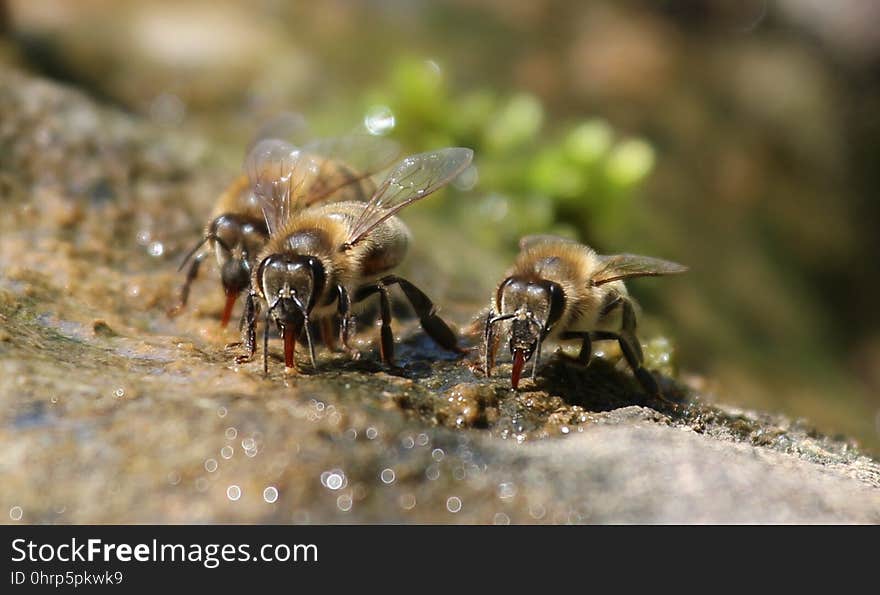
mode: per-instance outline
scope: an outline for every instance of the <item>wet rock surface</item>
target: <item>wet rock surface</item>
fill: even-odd
[[[209,269],[198,283],[189,311],[174,320],[165,316],[181,280],[175,265],[200,232],[213,198],[234,173],[213,171],[201,142],[159,131],[119,113],[102,108],[80,93],[7,70],[0,77],[0,368],[0,513],[4,522],[266,522],[289,523],[414,522],[489,523],[646,522],[880,522],[880,465],[846,441],[821,436],[803,422],[719,406],[659,365],[668,402],[645,398],[611,350],[585,370],[551,357],[536,383],[526,380],[520,393],[509,390],[509,365],[501,364],[492,380],[473,374],[471,364],[436,349],[411,320],[396,322],[399,366],[388,370],[377,363],[374,329],[362,321],[356,343],[364,353],[361,359],[319,351],[319,373],[285,374],[277,340],[272,341],[269,376],[263,375],[260,361],[237,366],[225,345],[237,336],[218,327],[222,296]],[[451,319],[465,329],[475,306],[447,304],[440,292],[438,301]]]

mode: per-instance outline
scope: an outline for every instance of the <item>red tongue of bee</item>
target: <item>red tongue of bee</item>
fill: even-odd
[[[517,390],[521,374],[525,361],[525,354],[523,350],[518,349],[514,350],[512,370],[512,387]]]
[[[295,338],[292,326],[286,325],[283,331],[285,366],[289,368],[294,368],[294,360]]]
[[[237,298],[238,293],[227,291],[226,294],[226,301],[221,321],[221,327],[225,328],[228,324],[231,317],[232,311]]]

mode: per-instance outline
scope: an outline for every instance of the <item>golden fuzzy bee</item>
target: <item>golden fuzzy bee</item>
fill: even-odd
[[[455,334],[436,313],[432,301],[411,282],[390,273],[403,261],[410,239],[408,228],[395,215],[406,206],[429,195],[455,178],[472,161],[472,150],[464,148],[449,148],[407,157],[394,167],[367,202],[342,201],[302,208],[303,188],[300,181],[318,166],[313,157],[305,152],[275,143],[261,143],[250,153],[247,166],[255,196],[260,200],[270,236],[254,267],[242,324],[243,354],[235,359],[240,363],[252,359],[256,346],[256,321],[262,307],[266,310],[263,336],[263,367],[268,372],[268,337],[270,323],[274,322],[283,338],[285,366],[294,369],[294,351],[297,338],[304,332],[312,363],[315,368],[315,352],[309,323],[339,316],[341,342],[347,347],[354,305],[374,294],[379,294],[381,322],[380,354],[383,362],[390,363],[393,358],[393,341],[388,287],[397,284],[415,310],[424,331],[444,349],[459,351]]]
[[[242,173],[219,197],[201,241],[189,252],[180,266],[181,271],[188,261],[192,260],[180,292],[178,304],[168,312],[174,316],[183,310],[188,300],[191,285],[196,278],[201,264],[211,253],[215,254],[226,299],[221,321],[223,328],[227,325],[238,296],[249,287],[254,262],[270,235],[264,216],[262,202],[255,196],[247,173]],[[363,201],[376,189],[370,176],[390,165],[399,153],[399,146],[389,139],[363,134],[353,134],[348,136],[320,139],[303,144],[301,151],[309,157],[314,167],[300,172],[302,178],[296,181],[300,194],[298,209],[331,201]],[[294,149],[293,145],[273,135],[284,132],[283,136],[302,136],[304,126],[299,122],[276,121],[271,122],[251,145],[252,149],[269,143]],[[262,175],[272,175],[271,171]]]
[[[517,389],[524,364],[533,357],[532,372],[533,381],[539,364],[542,345],[545,341],[578,340],[582,341],[578,361],[587,366],[592,356],[592,341],[612,340],[617,341],[626,360],[645,391],[653,396],[659,394],[659,388],[653,376],[642,366],[643,356],[636,334],[636,318],[634,305],[622,281],[628,278],[682,273],[688,269],[677,263],[649,257],[627,254],[604,256],[577,242],[552,236],[529,236],[520,241],[520,253],[493,296],[484,324],[483,364],[486,375],[491,375],[499,342],[499,333],[494,332],[497,324],[503,327],[513,361],[512,370],[512,387]]]

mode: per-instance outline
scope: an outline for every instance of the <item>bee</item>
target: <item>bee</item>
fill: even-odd
[[[617,340],[625,359],[645,391],[652,396],[660,395],[656,379],[643,367],[643,354],[636,334],[636,316],[634,303],[627,293],[623,280],[634,277],[666,275],[686,272],[686,266],[665,260],[629,254],[603,256],[586,246],[574,241],[552,236],[539,235],[525,237],[520,242],[520,252],[513,265],[497,288],[484,321],[483,346],[483,364],[486,377],[490,376],[499,344],[496,326],[502,324],[512,358],[512,387],[517,390],[524,364],[534,357],[532,368],[533,382],[539,365],[542,346],[545,341],[581,340],[581,348],[577,359],[584,367],[590,363],[593,341]]]
[[[242,321],[242,341],[244,352],[235,359],[239,363],[250,361],[256,350],[256,323],[261,308],[265,308],[265,324],[263,332],[263,369],[268,372],[268,340],[270,323],[274,322],[283,339],[285,367],[295,369],[294,354],[296,338],[304,331],[313,369],[317,369],[309,322],[338,316],[340,341],[350,351],[348,340],[354,319],[353,307],[376,293],[380,299],[380,358],[386,364],[393,363],[394,349],[388,288],[398,285],[416,313],[425,332],[444,349],[459,352],[456,335],[437,314],[431,300],[411,282],[392,273],[405,257],[410,241],[410,231],[396,214],[405,207],[428,196],[454,179],[471,161],[473,152],[466,148],[448,148],[407,157],[394,167],[367,202],[342,201],[301,208],[303,172],[316,168],[313,158],[304,152],[266,145],[256,147],[248,159],[248,169],[255,194],[261,201],[269,230],[269,239],[256,261]]]
[[[181,312],[187,304],[191,285],[197,277],[202,262],[213,253],[216,258],[226,299],[220,326],[227,327],[237,297],[249,287],[254,261],[270,236],[260,200],[255,196],[247,173],[242,173],[218,198],[203,237],[186,256],[180,266],[181,271],[192,260],[179,294],[178,304],[168,312],[173,316]],[[295,134],[301,134],[302,124],[272,121],[251,145],[250,152],[258,148],[289,151],[299,150],[308,155],[315,168],[301,172],[305,177],[297,182],[301,195],[298,208],[331,201],[365,200],[376,188],[369,177],[390,165],[399,153],[398,145],[389,139],[363,134],[315,140],[304,144],[301,149],[272,135],[281,128],[297,127]]]

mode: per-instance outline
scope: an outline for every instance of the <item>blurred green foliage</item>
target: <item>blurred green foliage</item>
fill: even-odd
[[[554,233],[588,240],[597,228],[608,234],[625,225],[637,189],[654,167],[654,149],[642,138],[621,138],[606,121],[596,118],[574,121],[553,130],[545,130],[545,109],[540,100],[527,92],[506,94],[487,89],[461,91],[454,89],[436,62],[407,57],[396,62],[384,83],[364,93],[360,106],[365,113],[392,113],[396,122],[391,135],[403,142],[408,150],[425,150],[438,146],[461,145],[475,149],[475,172],[465,173],[459,181],[459,189],[469,190],[471,185],[478,202],[475,216],[473,197],[455,199],[452,214],[474,237],[489,247],[513,247],[522,235],[533,233]],[[424,208],[449,209],[449,204],[437,201]]]

